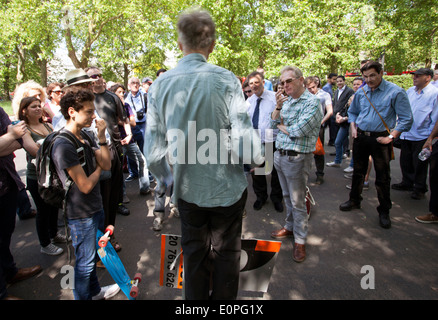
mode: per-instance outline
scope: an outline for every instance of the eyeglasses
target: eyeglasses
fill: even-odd
[[[291,79],[287,79],[283,81],[280,81],[280,83],[283,87],[286,83],[288,84],[294,81],[295,80],[299,79],[297,78],[289,78]]]
[[[252,90],[247,90],[243,92],[246,93],[247,93],[247,94],[252,92]]]
[[[63,94],[63,91],[61,90],[55,90],[57,91],[52,91],[52,93],[59,94]]]
[[[102,78],[102,74],[93,74],[95,75],[91,75],[90,78],[95,79]]]

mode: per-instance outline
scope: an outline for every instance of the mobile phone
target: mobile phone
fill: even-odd
[[[14,120],[13,122],[12,120],[12,125],[14,125],[18,124],[21,120]]]

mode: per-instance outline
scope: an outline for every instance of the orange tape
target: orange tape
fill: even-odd
[[[281,242],[267,241],[262,240],[258,240],[255,249],[255,251],[274,252],[279,252],[281,246]]]

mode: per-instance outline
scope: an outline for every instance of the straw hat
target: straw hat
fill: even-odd
[[[79,68],[80,69],[76,69],[68,71],[65,75],[66,81],[66,87],[82,83],[90,82],[94,82],[98,79],[93,79],[89,77],[85,71],[83,69]]]

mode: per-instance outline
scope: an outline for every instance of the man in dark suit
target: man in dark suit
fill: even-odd
[[[330,130],[332,135],[337,136],[340,126],[340,124],[336,122],[336,115],[344,109],[348,102],[350,98],[354,94],[354,90],[345,85],[345,76],[339,75],[336,81],[338,89],[335,91],[333,99],[333,115],[330,120],[331,122]],[[341,160],[343,155],[337,155],[337,156],[334,162],[327,163],[327,166],[334,167],[340,167]],[[348,149],[348,139],[345,139],[347,146],[344,146],[344,151]],[[337,148],[337,153],[339,148]]]

